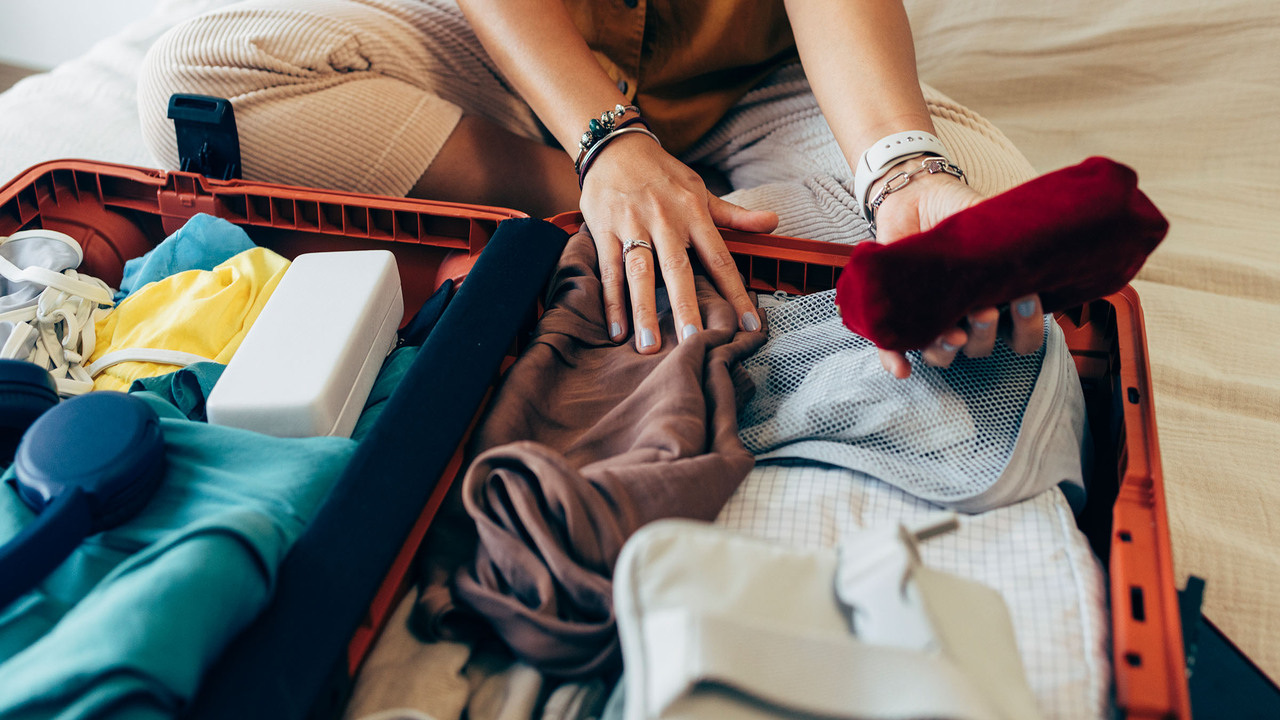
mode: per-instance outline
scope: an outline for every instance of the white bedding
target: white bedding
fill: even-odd
[[[136,78],[146,52],[157,37],[180,21],[210,9],[231,4],[233,0],[160,0],[152,14],[138,20],[92,47],[85,55],[66,62],[49,72],[26,77],[0,96],[0,185],[29,167],[48,160],[75,158],[152,167],[156,164],[143,142],[137,107]]]

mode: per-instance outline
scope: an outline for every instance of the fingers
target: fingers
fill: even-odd
[[[938,338],[930,345],[921,351],[921,357],[928,365],[941,368],[948,368],[966,342],[966,334],[959,328],[954,328]],[[897,379],[907,379],[911,373],[911,365],[904,353],[877,348],[881,365]]]
[[[655,353],[661,349],[662,339],[658,321],[655,289],[657,269],[661,269],[678,341],[688,338],[703,330],[692,266],[686,242],[680,239],[682,234],[663,224],[657,224],[654,239],[648,241],[639,230],[623,239],[611,234],[601,233],[596,240],[608,334],[612,340],[619,341],[627,334],[627,296],[629,291],[632,323],[637,351],[643,354]],[[750,314],[748,324],[755,330],[760,327],[752,304],[733,267],[736,292],[728,291],[735,306]],[[733,265],[732,258],[724,250],[729,264]]]
[[[747,232],[767,232],[777,226],[777,214],[766,211],[750,211],[706,193],[705,210],[700,201],[676,203],[679,213],[627,214],[620,226],[623,230],[602,231],[596,238],[608,335],[617,342],[628,333],[627,306],[629,296],[631,329],[637,351],[643,354],[659,352],[662,342],[656,306],[655,280],[660,269],[669,299],[678,343],[704,329],[689,251],[692,246],[711,280],[735,309],[739,327],[748,331],[758,331],[761,326],[759,315],[743,283],[734,260],[716,227],[717,223]],[[639,246],[623,252],[628,240],[641,240],[650,244],[650,248]]]
[[[592,235],[596,245],[605,312],[606,330],[611,340],[621,342],[628,334],[628,326],[625,285],[621,240],[611,234]]]
[[[956,327],[945,332],[930,345],[922,350],[922,357],[927,364],[937,367],[946,368],[953,362],[957,354],[967,341],[967,335],[963,329]]]
[[[878,349],[879,357],[881,364],[890,374],[899,379],[905,379],[910,376],[911,372],[910,364],[905,355],[901,353],[882,349]]]
[[[760,210],[750,210],[724,200],[712,194],[708,194],[708,208],[713,224],[745,232],[769,233],[776,229],[779,220],[776,212]]]
[[[678,230],[660,223],[655,238],[655,249],[670,303],[678,342],[682,341],[702,330],[702,320],[697,301],[697,295],[687,243]],[[637,249],[632,254],[641,252]]]
[[[695,230],[694,245],[698,252],[704,268],[723,297],[734,307],[739,327],[744,330],[751,332],[759,330],[761,325],[756,307],[747,292],[738,271],[736,263],[727,248],[718,230],[713,226],[703,226]]]
[[[1000,313],[996,307],[989,307],[972,313],[967,316],[966,321],[968,336],[962,350],[969,357],[977,358],[989,356],[993,351],[998,335]]]
[[[968,356],[977,358],[989,356],[992,352],[998,335],[1000,311],[993,307],[971,312],[966,318],[966,328],[955,327],[942,334],[930,345],[921,351],[922,358],[928,365],[943,368],[949,367],[961,350]],[[1044,338],[1043,311],[1038,295],[1029,295],[1011,302],[1009,306],[1010,322],[1009,347],[1019,354],[1029,354],[1039,349]],[[910,364],[904,354],[880,349],[879,354],[881,365],[898,379],[910,376]]]
[[[624,253],[620,245],[618,253],[623,254],[623,264],[630,293],[632,318],[634,325],[634,339],[636,350],[642,354],[653,354],[661,348],[661,336],[658,326],[655,296],[655,274],[653,256],[651,250],[637,246]],[[636,241],[641,238],[628,238]]]
[[[1044,336],[1043,311],[1038,295],[1029,295],[1010,302],[1011,329],[1009,346],[1018,354],[1026,354],[1034,352],[1040,348]]]
[[[740,329],[753,332],[762,328],[758,312],[743,283],[736,264],[716,226],[716,222],[724,222],[744,231],[766,232],[776,226],[777,216],[773,212],[747,210],[708,194],[708,213],[695,218],[686,226],[665,222],[661,218],[651,219],[656,255],[670,302],[678,339],[682,341],[703,329],[689,251],[690,244],[701,261],[706,273],[723,296],[734,308]],[[642,327],[637,319],[636,328]]]
[[[701,224],[695,228],[693,242],[706,271],[719,291],[734,306],[740,329],[752,332],[759,330],[761,325],[756,307],[746,292],[735,261],[725,245],[716,225],[747,232],[771,233],[778,225],[778,215],[771,211],[749,210],[709,194],[708,207],[711,222]]]
[[[993,351],[995,343],[999,335],[1000,312],[997,308],[989,307],[970,313],[965,319],[965,328],[953,328],[942,335],[931,345],[922,351],[922,357],[931,366],[948,367],[960,350],[972,358],[988,357]],[[1026,354],[1037,351],[1043,342],[1043,313],[1038,296],[1030,295],[1016,300],[1010,304],[1010,317],[1009,347],[1019,354]]]

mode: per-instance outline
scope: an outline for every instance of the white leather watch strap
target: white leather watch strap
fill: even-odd
[[[888,173],[889,169],[902,161],[927,154],[940,156],[952,164],[952,159],[940,140],[928,131],[914,130],[890,135],[876,142],[863,152],[855,169],[854,194],[859,204],[859,209],[868,222],[872,221],[873,215],[868,205],[874,184]]]

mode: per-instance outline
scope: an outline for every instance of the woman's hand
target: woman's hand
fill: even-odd
[[[638,133],[617,137],[604,147],[584,178],[580,208],[597,247],[609,336],[620,342],[634,326],[635,348],[642,354],[656,353],[661,346],[655,298],[656,269],[660,269],[668,294],[678,336],[681,340],[703,329],[697,302],[689,250],[694,251],[719,291],[736,309],[742,330],[758,331],[761,321],[716,226],[751,232],[770,232],[779,222],[774,212],[747,210],[712,195],[696,172],[663,150],[653,139]],[[630,240],[647,241],[653,248],[635,247],[623,257],[623,242]],[[628,323],[628,300],[632,319]]]
[[[775,213],[746,211],[709,194],[700,177],[645,135],[633,133],[616,137],[598,151],[585,177],[579,205],[597,247],[610,338],[621,342],[633,326],[636,346],[642,354],[657,352],[661,346],[655,303],[655,272],[660,267],[675,317],[678,338],[702,330],[688,249],[693,249],[723,296],[736,308],[742,329],[759,330],[760,322],[716,225],[747,231],[770,232],[777,224]],[[487,53],[572,158],[576,158],[586,122],[612,108],[632,102],[600,65],[563,2],[556,0],[460,0],[460,5]],[[653,249],[634,248],[623,262],[622,243],[627,240],[647,241]],[[626,311],[629,290],[632,322]]]
[[[877,241],[887,244],[930,229],[947,217],[982,201],[983,197],[963,182],[948,174],[918,174],[904,187],[887,196],[877,213]],[[960,351],[971,357],[985,357],[992,352],[1000,325],[1000,311],[993,306],[970,313],[960,325],[945,332],[926,348],[922,348],[922,357],[928,365],[948,367]],[[1029,295],[1010,302],[1009,344],[1016,353],[1024,354],[1036,351],[1043,341],[1043,325],[1041,304],[1038,295]],[[879,350],[882,366],[896,377],[905,379],[910,373],[910,364],[902,353]],[[912,169],[920,163],[918,159],[908,161],[891,170],[887,178],[901,169]]]

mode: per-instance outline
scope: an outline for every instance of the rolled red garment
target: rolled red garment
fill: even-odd
[[[882,348],[901,351],[924,348],[974,310],[1003,304],[1027,295],[1039,293],[1045,312],[1066,309],[1120,290],[1131,280],[1168,231],[1168,222],[1137,185],[1137,175],[1131,168],[1104,157],[1091,157],[1076,165],[1048,173],[947,218],[932,229],[886,245],[867,241],[855,247],[837,283],[836,301],[846,327]]]

